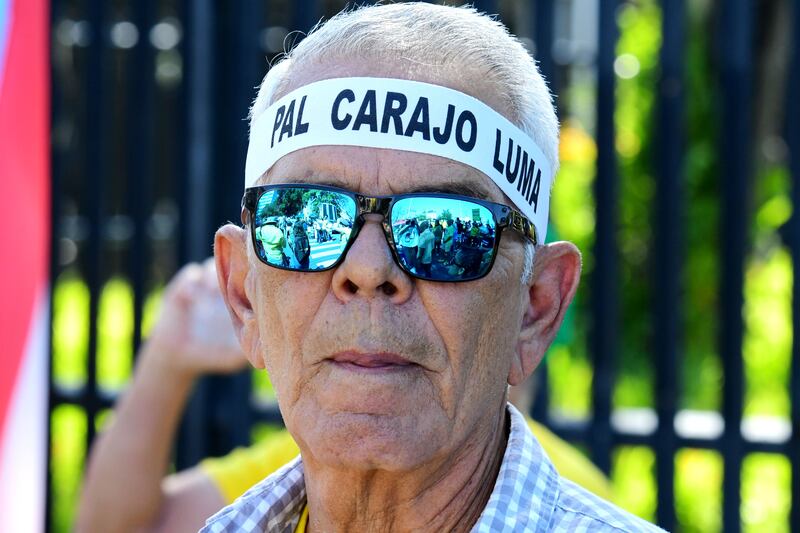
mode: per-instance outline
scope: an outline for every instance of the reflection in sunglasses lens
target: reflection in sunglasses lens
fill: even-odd
[[[312,271],[328,268],[339,259],[348,241],[356,213],[356,205],[354,199],[344,194],[328,190],[294,187],[269,189],[262,194],[257,203],[254,220],[255,245],[256,251],[261,259],[271,265],[293,270]]]
[[[454,281],[474,279],[485,275],[492,262],[495,247],[496,229],[493,215],[489,209],[474,202],[449,198],[425,197],[411,197],[399,200],[394,204],[391,214],[391,226],[399,260],[405,270],[423,279],[443,281]]]

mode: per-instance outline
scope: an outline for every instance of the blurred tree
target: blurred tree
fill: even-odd
[[[623,3],[617,17],[620,31],[615,68],[617,74],[616,143],[620,184],[618,241],[620,246],[621,336],[615,405],[634,407],[653,405],[652,345],[652,266],[654,246],[652,224],[654,193],[654,148],[655,90],[659,75],[659,51],[661,44],[661,11],[655,0],[639,0]],[[686,80],[686,148],[684,166],[685,200],[682,224],[684,234],[683,305],[684,352],[682,406],[697,409],[719,409],[722,374],[717,346],[719,269],[720,193],[726,177],[719,175],[720,104],[719,56],[728,38],[719,34],[719,1],[687,2]],[[758,4],[754,54],[754,165],[748,216],[750,233],[743,236],[751,247],[750,268],[754,268],[773,253],[777,229],[789,217],[788,178],[785,166],[786,148],[781,137],[786,90],[786,72],[791,41],[787,0],[764,0]],[[563,237],[576,243],[585,253],[585,270],[591,272],[594,217],[591,189],[596,155],[589,121],[582,119],[579,111],[588,91],[573,84],[563,96],[568,108],[562,132],[561,155],[562,164],[553,198],[553,222]],[[589,318],[587,300],[582,289],[577,300],[576,330],[584,340]],[[576,402],[574,395],[558,393],[559,378],[555,375],[554,404]],[[573,344],[570,356],[577,361],[586,359],[586,344]]]

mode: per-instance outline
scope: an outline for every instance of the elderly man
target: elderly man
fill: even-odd
[[[247,448],[239,448],[222,457],[206,459],[194,467],[177,472],[168,472],[168,462],[180,414],[195,381],[205,375],[232,372],[249,365],[236,340],[220,290],[212,259],[203,263],[186,265],[165,288],[158,317],[147,340],[138,354],[135,374],[108,424],[93,445],[80,503],[76,531],[106,533],[137,531],[176,533],[196,532],[212,514],[234,501],[256,483],[275,472],[298,455],[299,449],[285,429],[270,433]],[[527,423],[560,474],[611,502],[613,495],[607,480],[581,453],[528,417]],[[530,411],[532,380],[509,390],[509,400],[523,412]]]
[[[533,372],[558,329],[578,284],[581,256],[569,242],[544,245],[550,186],[557,163],[557,120],[545,84],[523,46],[498,23],[473,11],[425,4],[399,4],[364,8],[341,14],[314,31],[266,75],[253,108],[242,213],[244,228],[226,224],[215,237],[218,278],[238,337],[252,365],[269,370],[286,426],[299,445],[302,455],[211,518],[203,531],[644,531],[657,529],[566,482],[555,470],[518,412],[507,403],[507,386],[521,383]],[[294,212],[331,202],[355,221],[346,245],[333,257],[309,270],[275,262],[257,238],[261,220],[278,206]],[[476,247],[481,259],[472,269],[416,270],[395,244],[403,221],[447,212],[493,229]]]

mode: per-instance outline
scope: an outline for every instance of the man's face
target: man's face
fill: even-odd
[[[245,286],[258,328],[258,353],[249,354],[257,364],[263,360],[274,385],[285,422],[300,445],[306,460],[358,469],[408,470],[432,461],[446,461],[475,431],[489,431],[488,420],[496,420],[503,408],[508,377],[528,296],[522,283],[523,241],[512,231],[504,233],[493,269],[482,279],[461,284],[413,280],[396,266],[381,228],[379,215],[370,215],[342,264],[330,272],[302,273],[274,269],[261,264],[248,243],[249,271]],[[473,195],[496,202],[506,202],[496,185],[478,171],[456,162],[422,154],[356,147],[324,146],[295,151],[278,161],[261,183],[310,183],[336,186],[371,196],[433,190],[448,192],[474,191]],[[363,64],[347,63],[307,70],[293,77],[289,90],[322,78],[365,75],[410,77],[407,72],[378,71]],[[479,80],[461,81],[414,78],[446,85],[496,104],[481,94]]]

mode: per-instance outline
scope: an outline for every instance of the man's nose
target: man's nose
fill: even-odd
[[[413,280],[401,270],[394,260],[381,226],[380,216],[367,215],[365,222],[343,261],[335,270],[332,280],[334,294],[344,303],[359,296],[369,298],[384,296],[390,298],[393,303],[400,304],[407,300],[413,291]]]

